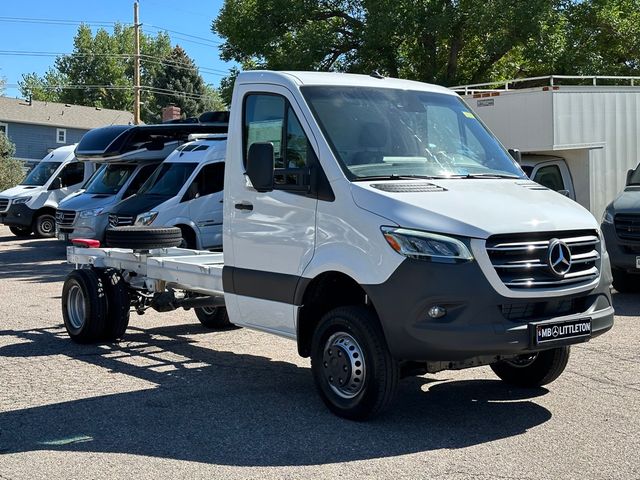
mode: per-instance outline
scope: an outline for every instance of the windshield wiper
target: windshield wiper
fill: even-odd
[[[384,175],[364,176],[358,177],[353,180],[356,181],[382,180],[403,180],[426,179],[434,179],[434,176],[420,175],[402,175],[392,174],[390,175]]]
[[[488,173],[477,173],[475,174],[468,174],[464,177],[467,178],[495,178],[514,179],[518,179],[522,178],[522,177],[515,175],[510,174]]]

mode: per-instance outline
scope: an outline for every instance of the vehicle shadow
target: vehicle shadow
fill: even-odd
[[[72,266],[66,264],[66,246],[61,242],[51,239],[27,239],[21,240],[17,246],[0,249],[0,275],[4,278],[23,279],[35,283],[63,281],[67,273],[71,270]]]
[[[64,355],[119,373],[144,379],[155,384],[154,388],[0,413],[0,453],[46,450],[123,453],[217,464],[247,466],[314,465],[394,456],[443,448],[461,448],[521,434],[551,419],[550,411],[530,400],[546,393],[547,389],[511,390],[498,380],[454,381],[439,383],[425,377],[414,377],[403,380],[393,411],[366,424],[348,421],[331,415],[315,393],[309,369],[259,356],[202,348],[184,334],[193,334],[193,329],[180,326],[142,330],[133,327],[123,343],[105,346],[78,346],[69,341],[60,328],[0,332],[0,336],[18,337],[22,342],[0,347],[0,358]],[[225,332],[212,335],[230,335],[234,332]]]
[[[612,300],[616,316],[631,316],[633,317],[640,316],[640,309],[637,307],[640,299],[640,293],[627,293],[625,294],[614,291],[612,294]]]

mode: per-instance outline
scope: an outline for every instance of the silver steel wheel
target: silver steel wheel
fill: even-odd
[[[364,356],[361,348],[355,338],[344,332],[338,332],[329,337],[325,345],[323,353],[323,372],[326,380],[333,391],[342,398],[350,399],[356,396],[363,390],[366,368]]]
[[[41,220],[40,225],[40,229],[43,234],[48,234],[46,235],[52,234],[55,230],[55,221],[52,217],[48,216],[47,216]]]
[[[74,329],[78,330],[82,328],[85,322],[86,307],[85,306],[85,296],[80,286],[76,284],[69,289],[68,295],[67,310],[69,322]]]
[[[525,368],[530,366],[538,357],[538,353],[533,353],[531,354],[527,354],[519,356],[509,360],[504,360],[504,362],[511,366],[515,368]]]

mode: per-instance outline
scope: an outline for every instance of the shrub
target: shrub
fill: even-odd
[[[12,157],[15,151],[15,148],[13,144],[4,134],[0,134],[0,191],[2,191],[17,185],[24,177],[23,163],[20,161],[13,158]]]

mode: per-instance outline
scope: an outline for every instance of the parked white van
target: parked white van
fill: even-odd
[[[75,144],[55,149],[41,161],[37,165],[26,177],[21,184],[0,193],[0,222],[8,226],[13,234],[20,236],[28,236],[33,232],[40,237],[53,237],[55,233],[55,213],[59,202],[69,195],[79,190],[95,171],[95,164],[91,162],[79,162],[74,155]]]
[[[222,235],[224,164],[226,148],[226,134],[214,134],[183,144],[171,153],[139,190],[137,194],[132,196],[110,209],[109,222],[111,227],[131,225],[165,227],[178,226],[182,231],[184,247],[198,249],[217,249],[222,247]]]

